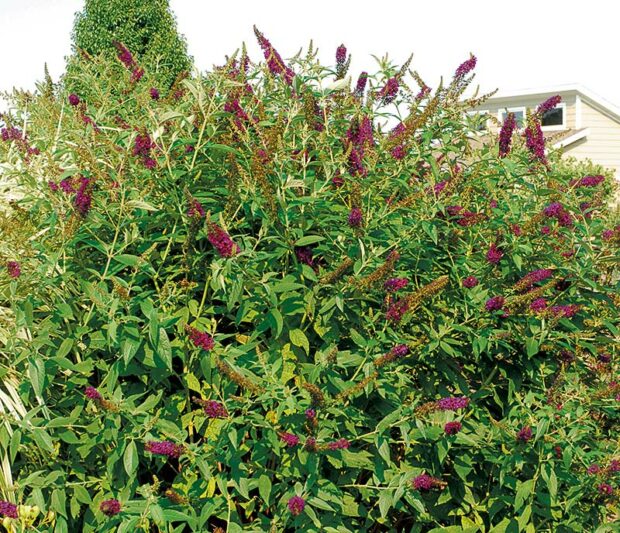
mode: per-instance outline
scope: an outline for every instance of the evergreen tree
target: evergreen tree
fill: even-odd
[[[103,54],[107,56],[117,56],[118,52],[115,43],[119,42],[126,46],[136,58],[140,65],[158,78],[163,89],[169,87],[180,73],[191,68],[192,60],[187,53],[187,42],[178,32],[175,18],[171,11],[168,0],[86,0],[83,11],[77,13],[72,36],[75,55],[69,63],[69,69],[84,54],[92,56]]]

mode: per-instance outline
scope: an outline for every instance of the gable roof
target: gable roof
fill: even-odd
[[[620,108],[583,86],[578,84],[570,84],[539,88],[532,88],[513,91],[500,91],[486,101],[491,102],[507,99],[507,100],[525,96],[539,96],[543,97],[547,95],[573,93],[578,95],[585,101],[593,107],[610,118],[620,123]]]

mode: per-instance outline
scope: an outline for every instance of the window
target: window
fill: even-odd
[[[502,124],[503,124],[506,117],[509,112],[513,113],[518,127],[520,129],[524,127],[525,121],[526,107],[514,107],[516,108],[511,108],[500,110],[498,114],[498,118]]]
[[[566,127],[566,122],[565,118],[566,112],[566,103],[560,103],[554,108],[546,112],[543,116],[541,120],[541,125],[543,128],[556,129],[561,129]]]

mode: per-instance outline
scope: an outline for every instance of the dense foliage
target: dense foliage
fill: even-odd
[[[102,55],[112,58],[118,54],[118,43],[121,43],[137,56],[139,63],[132,67],[135,77],[143,68],[159,80],[162,88],[167,90],[179,76],[191,68],[191,59],[188,55],[186,41],[177,31],[176,22],[169,6],[169,0],[85,0],[84,9],[76,14],[73,32],[73,44],[76,56],[70,61],[69,70],[72,74],[81,68],[80,58],[85,54],[93,56]]]
[[[346,48],[338,48],[336,66],[320,66],[312,49],[287,63],[257,30],[267,63],[252,63],[244,52],[202,78],[184,81],[169,100],[155,99],[149,85],[132,83],[114,61],[95,59],[70,75],[82,92],[18,96],[4,126],[0,151],[5,173],[25,195],[2,220],[0,291],[13,313],[2,325],[2,395],[3,513],[8,529],[34,523],[39,531],[478,531],[611,531],[618,516],[620,453],[618,446],[618,260],[620,229],[605,207],[614,185],[606,175],[577,175],[545,149],[538,113],[530,116],[525,132],[516,131],[510,114],[499,136],[480,137],[465,112],[484,98],[462,98],[472,79],[473,56],[459,67],[448,85],[431,90],[407,64],[399,68],[385,62],[350,86]]]

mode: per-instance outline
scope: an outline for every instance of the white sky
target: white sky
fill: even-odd
[[[589,0],[585,2],[570,0],[423,0],[243,0],[170,0],[177,17],[179,29],[186,37],[197,67],[202,70],[223,62],[225,54],[230,54],[245,40],[253,58],[258,60],[260,52],[251,27],[255,23],[286,59],[313,39],[323,61],[333,63],[336,46],[343,42],[353,55],[351,73],[355,79],[360,70],[373,69],[372,53],[379,56],[389,51],[389,56],[400,63],[414,52],[413,66],[432,87],[436,86],[440,75],[450,77],[459,63],[466,59],[470,51],[478,56],[477,81],[484,90],[499,88],[503,91],[575,83],[582,84],[616,105],[620,105],[620,68],[618,64],[620,5],[613,0]],[[64,57],[70,53],[70,35],[74,14],[83,4],[83,0],[0,0],[0,91],[14,87],[33,88],[35,80],[42,78],[43,64],[47,62],[53,78],[57,79],[64,69]]]

